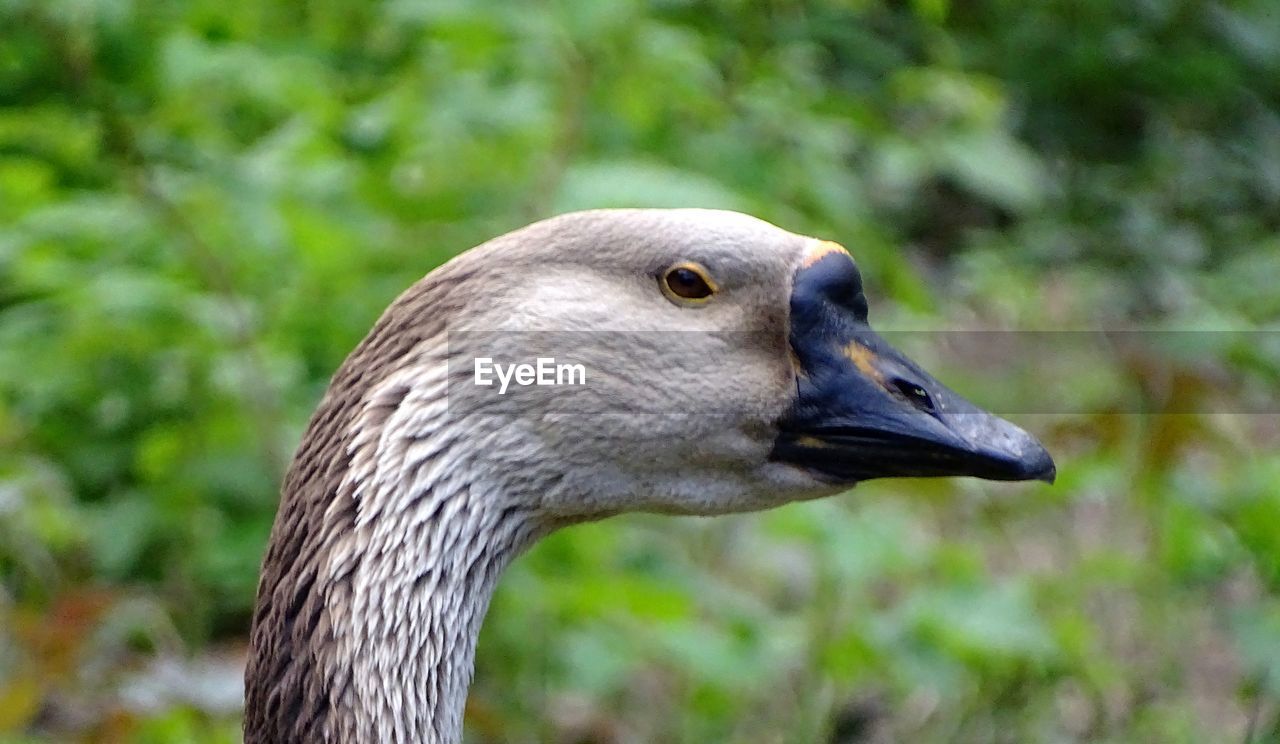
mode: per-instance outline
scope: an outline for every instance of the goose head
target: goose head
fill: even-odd
[[[707,515],[754,510],[829,495],[876,477],[951,476],[1052,481],[1054,462],[1033,436],[963,400],[874,333],[854,257],[840,245],[794,234],[740,213],[692,210],[595,210],[553,218],[491,240],[433,271],[395,300],[337,372],[306,431],[288,474],[262,570],[246,677],[245,741],[458,741],[478,630],[498,575],[518,552],[556,527],[630,511]]]
[[[505,440],[492,443],[495,460],[551,464],[557,471],[556,488],[534,495],[538,512],[570,522],[627,511],[709,514],[755,510],[832,494],[869,479],[892,476],[972,476],[1003,480],[1052,479],[1055,465],[1033,436],[964,400],[883,340],[868,325],[868,304],[854,257],[838,244],[797,235],[733,211],[689,210],[610,210],[571,214],[536,224],[462,258],[478,272],[470,278],[480,288],[450,326],[450,411],[460,419],[498,417]],[[536,364],[542,358],[545,385],[501,387],[493,365]],[[572,365],[582,379],[555,379],[564,365]],[[483,360],[487,375],[476,376],[476,359]]]

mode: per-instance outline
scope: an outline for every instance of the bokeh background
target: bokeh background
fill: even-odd
[[[231,742],[239,739],[238,680],[260,557],[272,521],[280,476],[328,377],[397,292],[458,251],[544,215],[593,206],[728,206],[850,247],[866,274],[874,324],[888,330],[1196,329],[1176,343],[1133,341],[1106,353],[1043,349],[983,365],[983,350],[911,348],[955,387],[1037,432],[1060,462],[1057,486],[950,481],[873,483],[827,501],[716,521],[630,516],[560,532],[517,562],[504,580],[484,630],[467,721],[470,743],[632,744],[638,742],[1224,742],[1280,741],[1280,344],[1280,7],[1272,1],[950,0],[566,0],[530,3],[474,0],[0,0],[0,742]]]

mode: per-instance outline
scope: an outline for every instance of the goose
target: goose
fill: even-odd
[[[969,476],[997,480],[1054,480],[1055,463],[1035,437],[950,391],[870,329],[860,273],[850,253],[836,243],[801,236],[741,213],[701,209],[624,209],[569,213],[534,223],[458,255],[400,294],[338,369],[307,428],[282,485],[282,497],[262,566],[245,676],[244,740],[248,742],[460,742],[477,636],[499,576],[516,555],[560,527],[633,511],[702,516],[751,511],[840,493],[869,478]],[[517,359],[539,354],[544,343],[577,362],[586,378],[557,386],[510,372]],[[508,365],[506,392],[478,373],[481,358]]]

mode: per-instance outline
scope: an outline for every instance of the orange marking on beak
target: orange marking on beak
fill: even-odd
[[[835,242],[816,239],[810,239],[806,247],[801,266],[806,268],[812,265],[825,256],[832,253],[841,253],[853,260],[846,248]]]
[[[879,356],[865,346],[855,341],[847,345],[844,350],[846,357],[850,359],[860,372],[883,386],[885,382],[883,375],[875,364],[879,361]]]

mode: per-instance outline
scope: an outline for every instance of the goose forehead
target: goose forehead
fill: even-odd
[[[803,253],[808,238],[787,231],[749,215],[722,210],[700,209],[617,209],[571,213],[540,222],[499,239],[493,247],[503,251],[503,263],[509,266],[529,263],[542,265],[562,263],[593,267],[602,271],[655,272],[679,260],[701,262],[713,271],[726,272],[726,278],[759,279],[788,277]]]

